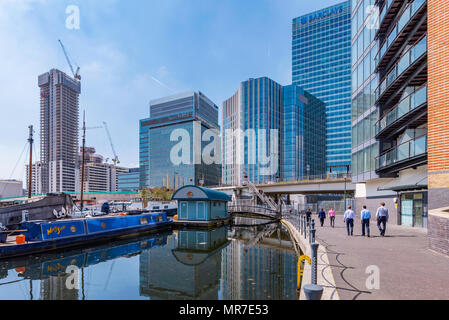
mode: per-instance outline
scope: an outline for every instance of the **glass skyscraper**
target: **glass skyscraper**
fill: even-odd
[[[293,83],[303,88],[326,104],[326,167],[332,167],[332,172],[341,171],[346,171],[346,166],[351,165],[351,5],[349,0],[345,2],[293,19],[292,32],[292,79]]]
[[[140,188],[164,187],[172,188],[190,184],[210,186],[219,184],[221,177],[220,159],[215,163],[207,164],[203,161],[202,154],[205,147],[215,140],[203,141],[205,130],[214,130],[216,140],[219,136],[218,113],[218,107],[201,92],[188,92],[150,101],[150,118],[140,120]],[[183,156],[182,152],[187,152],[187,160],[180,163],[173,163],[173,151],[184,139],[188,141],[188,148],[174,152],[176,156]],[[214,152],[220,152],[217,148],[211,151],[211,156],[215,156]],[[217,146],[220,147],[220,142],[216,141]],[[220,154],[215,155],[220,158]]]
[[[280,181],[292,181],[301,180],[306,174],[313,175],[323,174],[325,170],[325,104],[296,85],[283,86],[266,77],[242,81],[237,92],[230,98],[223,103],[223,184],[230,185],[241,185],[247,179],[253,183],[259,184]]]

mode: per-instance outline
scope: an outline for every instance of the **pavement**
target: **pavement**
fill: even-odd
[[[362,237],[360,220],[356,219],[354,223],[354,236],[348,236],[342,216],[337,216],[335,222],[335,228],[330,227],[328,218],[323,227],[320,226],[318,217],[314,214],[312,218],[317,222],[316,230],[316,241],[326,248],[328,261],[331,267],[339,297],[344,300],[449,300],[449,257],[435,252],[428,248],[427,230],[387,224],[386,237],[381,237],[375,221],[371,222],[371,238]],[[377,283],[375,278],[377,271],[379,275]]]

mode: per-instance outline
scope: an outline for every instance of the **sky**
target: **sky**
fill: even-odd
[[[139,167],[139,120],[148,117],[149,101],[176,93],[192,90],[204,92],[221,109],[222,103],[236,92],[241,81],[266,75],[284,86],[291,83],[291,24],[293,18],[342,2],[341,0],[98,0],[0,0],[0,179],[25,179],[25,165],[28,161],[26,147],[29,124],[34,125],[36,145],[33,152],[35,161],[39,156],[40,98],[37,76],[55,68],[72,75],[57,39],[62,40],[74,65],[80,66],[81,81],[80,112],[86,111],[87,127],[100,127],[105,120],[109,128],[116,151],[123,167]],[[106,158],[114,157],[105,129],[88,129],[86,143]],[[68,29],[66,22],[72,12],[66,13],[67,6],[76,5],[80,12],[79,29]]]

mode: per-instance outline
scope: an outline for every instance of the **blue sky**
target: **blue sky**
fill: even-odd
[[[86,110],[88,126],[100,126],[103,121],[107,122],[119,157],[123,166],[138,166],[138,120],[148,116],[149,100],[188,90],[200,90],[221,108],[222,102],[234,94],[240,82],[252,77],[267,76],[284,85],[291,83],[291,20],[296,17],[343,1],[336,0],[127,0],[70,0],[0,0],[0,59],[1,63],[0,92],[0,179],[24,179],[25,154],[18,163],[27,138],[27,125],[34,124],[36,131],[35,137],[39,141],[39,90],[36,77],[54,67],[71,74],[57,39],[63,40],[72,60],[80,66],[82,79],[81,110]],[[101,129],[92,129],[87,133],[87,144],[96,148],[98,153],[111,158],[112,153],[105,131]],[[66,7],[76,4],[80,10],[80,30],[66,29]]]

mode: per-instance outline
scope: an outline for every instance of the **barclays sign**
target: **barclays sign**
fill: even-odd
[[[340,7],[329,8],[313,14],[301,18],[301,22],[303,25],[307,23],[311,23],[317,20],[325,18],[334,15],[338,14],[343,13],[343,6],[338,6]]]

